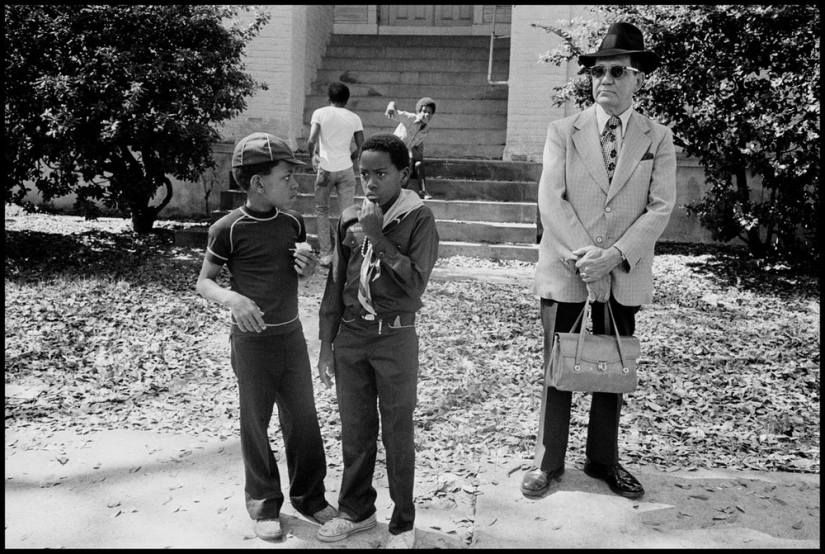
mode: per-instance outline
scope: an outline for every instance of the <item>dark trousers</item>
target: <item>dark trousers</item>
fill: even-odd
[[[568,441],[572,392],[558,390],[554,387],[544,386],[543,390],[534,464],[542,470],[550,472],[563,467]],[[618,431],[622,400],[622,394],[604,393],[592,393],[586,448],[586,455],[591,461],[603,464],[618,464]],[[567,303],[541,299],[540,311],[544,333],[544,366],[546,367],[551,354],[554,332],[570,332],[585,303]],[[623,306],[611,297],[610,302],[619,335],[630,336],[635,333],[635,316],[640,306]],[[591,306],[593,329],[596,334],[614,333],[605,303],[596,302]],[[575,328],[574,332],[578,332],[583,322]]]
[[[334,343],[335,377],[338,403],[342,426],[343,475],[339,499],[339,510],[357,523],[375,513],[376,491],[372,485],[376,457],[380,415],[381,437],[385,448],[390,495],[394,505],[389,527],[390,534],[398,534],[412,529],[415,517],[414,494],[415,457],[413,415],[417,399],[417,386],[419,343],[414,325],[393,328],[385,323],[371,322],[357,317],[352,322],[344,321]]]
[[[241,446],[245,470],[245,490],[246,506],[251,519],[278,518],[284,500],[277,463],[271,450],[267,431],[276,403],[285,446],[291,504],[296,510],[308,517],[326,507],[324,480],[326,473],[326,459],[314,402],[311,367],[303,332],[301,328],[282,335],[254,336],[233,334],[231,338],[231,363],[239,384]]]

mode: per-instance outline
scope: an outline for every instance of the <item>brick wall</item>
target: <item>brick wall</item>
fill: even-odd
[[[247,109],[238,116],[225,123],[221,128],[222,141],[233,144],[250,133],[258,131],[268,132],[287,139],[290,131],[290,106],[292,98],[293,58],[294,54],[293,37],[293,14],[294,6],[284,5],[271,5],[267,7],[271,15],[270,20],[247,47],[245,60],[246,70],[256,81],[266,83],[269,90],[259,90],[251,97],[247,98]],[[241,22],[251,21],[251,15],[241,11]]]
[[[333,32],[335,7],[331,5],[306,5],[305,71],[301,96],[301,109],[297,116],[297,131],[295,136],[304,139],[308,138],[307,131],[303,123],[303,113],[306,96],[310,94],[312,85]]]
[[[507,143],[504,152],[504,160],[540,162],[548,123],[567,115],[568,109],[564,107],[554,107],[550,99],[553,88],[565,85],[571,69],[538,62],[538,56],[556,47],[561,41],[558,37],[530,25],[534,23],[545,25],[557,24],[558,20],[568,20],[577,16],[587,16],[591,12],[583,13],[583,6],[559,5],[515,5],[512,11],[508,112]],[[572,72],[576,71],[577,67],[572,67]]]

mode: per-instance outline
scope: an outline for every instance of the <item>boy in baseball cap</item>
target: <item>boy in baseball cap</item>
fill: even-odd
[[[274,407],[277,403],[286,452],[290,499],[294,508],[310,520],[323,524],[339,514],[325,499],[326,461],[314,401],[310,361],[298,312],[298,280],[314,273],[317,261],[314,254],[304,248],[307,234],[302,216],[291,209],[296,199],[298,186],[293,176],[296,167],[301,164],[285,141],[268,133],[253,133],[236,144],[232,159],[232,171],[237,182],[248,195],[245,204],[221,218],[209,228],[208,245],[197,284],[197,292],[205,298],[229,308],[231,313],[231,364],[239,385],[241,447],[245,472],[245,501],[257,537],[271,541],[282,536],[279,517],[284,498],[277,463],[270,448],[267,431]],[[230,290],[221,287],[215,280],[225,264],[230,272]]]

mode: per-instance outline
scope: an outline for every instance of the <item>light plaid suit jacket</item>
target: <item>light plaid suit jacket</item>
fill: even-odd
[[[652,302],[653,287],[652,266],[655,243],[667,226],[676,198],[676,159],[671,130],[634,111],[630,117],[612,182],[608,183],[607,171],[602,156],[595,105],[580,113],[549,124],[543,156],[543,168],[538,191],[538,201],[543,231],[534,281],[534,291],[540,297],[562,302],[584,302],[588,292],[576,270],[574,261],[569,261],[572,251],[587,245],[609,248],[615,244],[627,258],[627,265],[621,263],[612,272],[613,281],[611,293],[622,305],[634,306]]]

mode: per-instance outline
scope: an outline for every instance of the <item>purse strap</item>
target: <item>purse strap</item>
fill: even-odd
[[[626,359],[620,336],[618,333],[618,329],[616,323],[609,300],[608,299],[607,306],[608,310],[613,327],[614,333],[616,339],[621,361],[622,363],[622,367],[626,369],[627,367]]]
[[[589,301],[585,301],[585,306],[570,331],[572,331],[581,318],[582,322],[579,334],[577,345],[575,363],[576,367],[580,365],[584,346],[586,331],[585,333],[586,322],[590,314],[591,309]],[[614,333],[618,348],[623,368],[627,368],[626,359],[624,351],[618,330],[609,300],[607,301],[607,307],[613,327]]]

